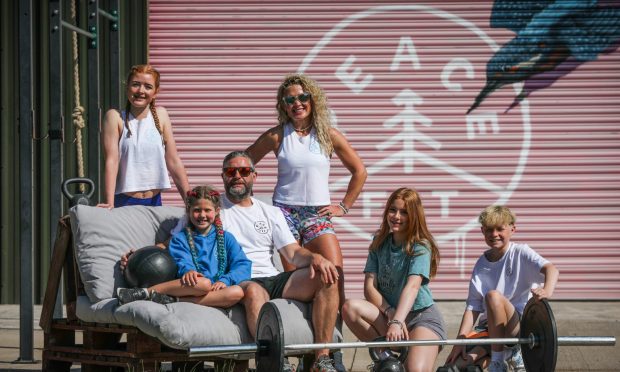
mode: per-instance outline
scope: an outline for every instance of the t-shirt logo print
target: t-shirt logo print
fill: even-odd
[[[269,228],[267,223],[265,222],[267,221],[257,221],[254,223],[254,227],[257,232],[261,234],[268,234],[269,232]]]

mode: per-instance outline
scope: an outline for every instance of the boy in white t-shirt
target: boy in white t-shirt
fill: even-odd
[[[504,206],[494,205],[486,208],[479,216],[479,220],[486,244],[490,247],[476,262],[471,277],[465,311],[463,315],[457,338],[465,338],[472,330],[480,315],[478,325],[488,327],[489,338],[517,338],[520,330],[520,317],[529,298],[533,296],[537,300],[551,297],[558,279],[559,272],[553,264],[541,256],[526,244],[514,243],[510,241],[516,229],[515,224],[516,218],[510,209]],[[519,345],[507,348],[502,345],[491,345],[491,361],[488,367],[489,372],[505,372],[510,368],[514,371],[525,371]],[[455,345],[449,355],[445,363],[461,366],[478,362],[487,355],[487,351],[479,346],[469,350],[460,345]]]

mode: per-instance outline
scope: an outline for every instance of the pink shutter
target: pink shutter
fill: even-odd
[[[357,1],[318,1],[294,3],[287,1],[149,1],[149,59],[162,73],[162,88],[158,101],[169,109],[178,149],[193,184],[211,183],[221,188],[220,162],[230,150],[247,148],[259,134],[276,124],[275,97],[278,84],[287,72],[306,72],[318,81],[327,93],[339,127],[363,159],[370,174],[361,196],[347,217],[335,221],[345,258],[347,295],[361,297],[364,267],[370,235],[378,227],[387,195],[398,186],[415,187],[422,195],[429,226],[441,246],[440,271],[431,286],[436,299],[461,299],[466,296],[470,269],[485,247],[475,218],[485,206],[494,203],[508,204],[519,216],[514,241],[527,243],[557,266],[561,272],[555,299],[620,299],[620,230],[617,223],[620,212],[620,52],[614,51],[582,64],[547,88],[533,92],[527,100],[505,113],[519,90],[509,85],[493,93],[470,116],[465,114],[485,82],[485,64],[497,49],[515,35],[509,30],[488,27],[492,2],[457,2],[427,1],[422,5],[409,2]],[[271,155],[260,163],[256,194],[269,201],[275,182],[275,158]],[[342,199],[349,173],[334,156],[330,181],[335,203]],[[164,194],[165,204],[180,204],[179,196],[173,191]]]

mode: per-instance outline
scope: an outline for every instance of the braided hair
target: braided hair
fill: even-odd
[[[158,90],[160,85],[160,74],[153,66],[146,64],[141,65],[136,65],[132,66],[127,78],[126,85],[129,86],[134,75],[140,73],[145,74],[149,74],[153,76],[155,80],[155,89]],[[162,141],[162,146],[166,144],[161,126],[157,112],[155,103],[155,99],[152,99],[149,106],[150,111],[151,111],[156,128],[160,134]],[[126,100],[124,125],[127,130],[127,137],[131,137],[132,133],[128,122],[130,113],[131,105],[130,101]]]
[[[220,194],[217,190],[210,186],[198,186],[187,192],[186,205],[186,210],[188,214],[192,205],[202,198],[211,201],[217,209],[220,205]],[[225,249],[224,232],[219,214],[215,216],[214,225],[216,229],[217,259],[218,261],[218,271],[214,279],[215,282],[224,274],[227,266],[227,257]],[[203,273],[204,271],[199,262],[193,236],[195,228],[189,218],[189,222],[185,229],[186,237],[188,242],[194,265],[199,273]]]

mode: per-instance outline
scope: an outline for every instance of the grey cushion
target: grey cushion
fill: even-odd
[[[70,216],[75,248],[77,265],[88,297],[94,303],[114,297],[116,288],[125,286],[119,263],[120,257],[131,248],[135,249],[154,244],[165,240],[169,235],[170,230],[175,226],[178,219],[185,213],[183,208],[173,207],[153,207],[135,206],[109,209],[79,205],[70,209]]]

